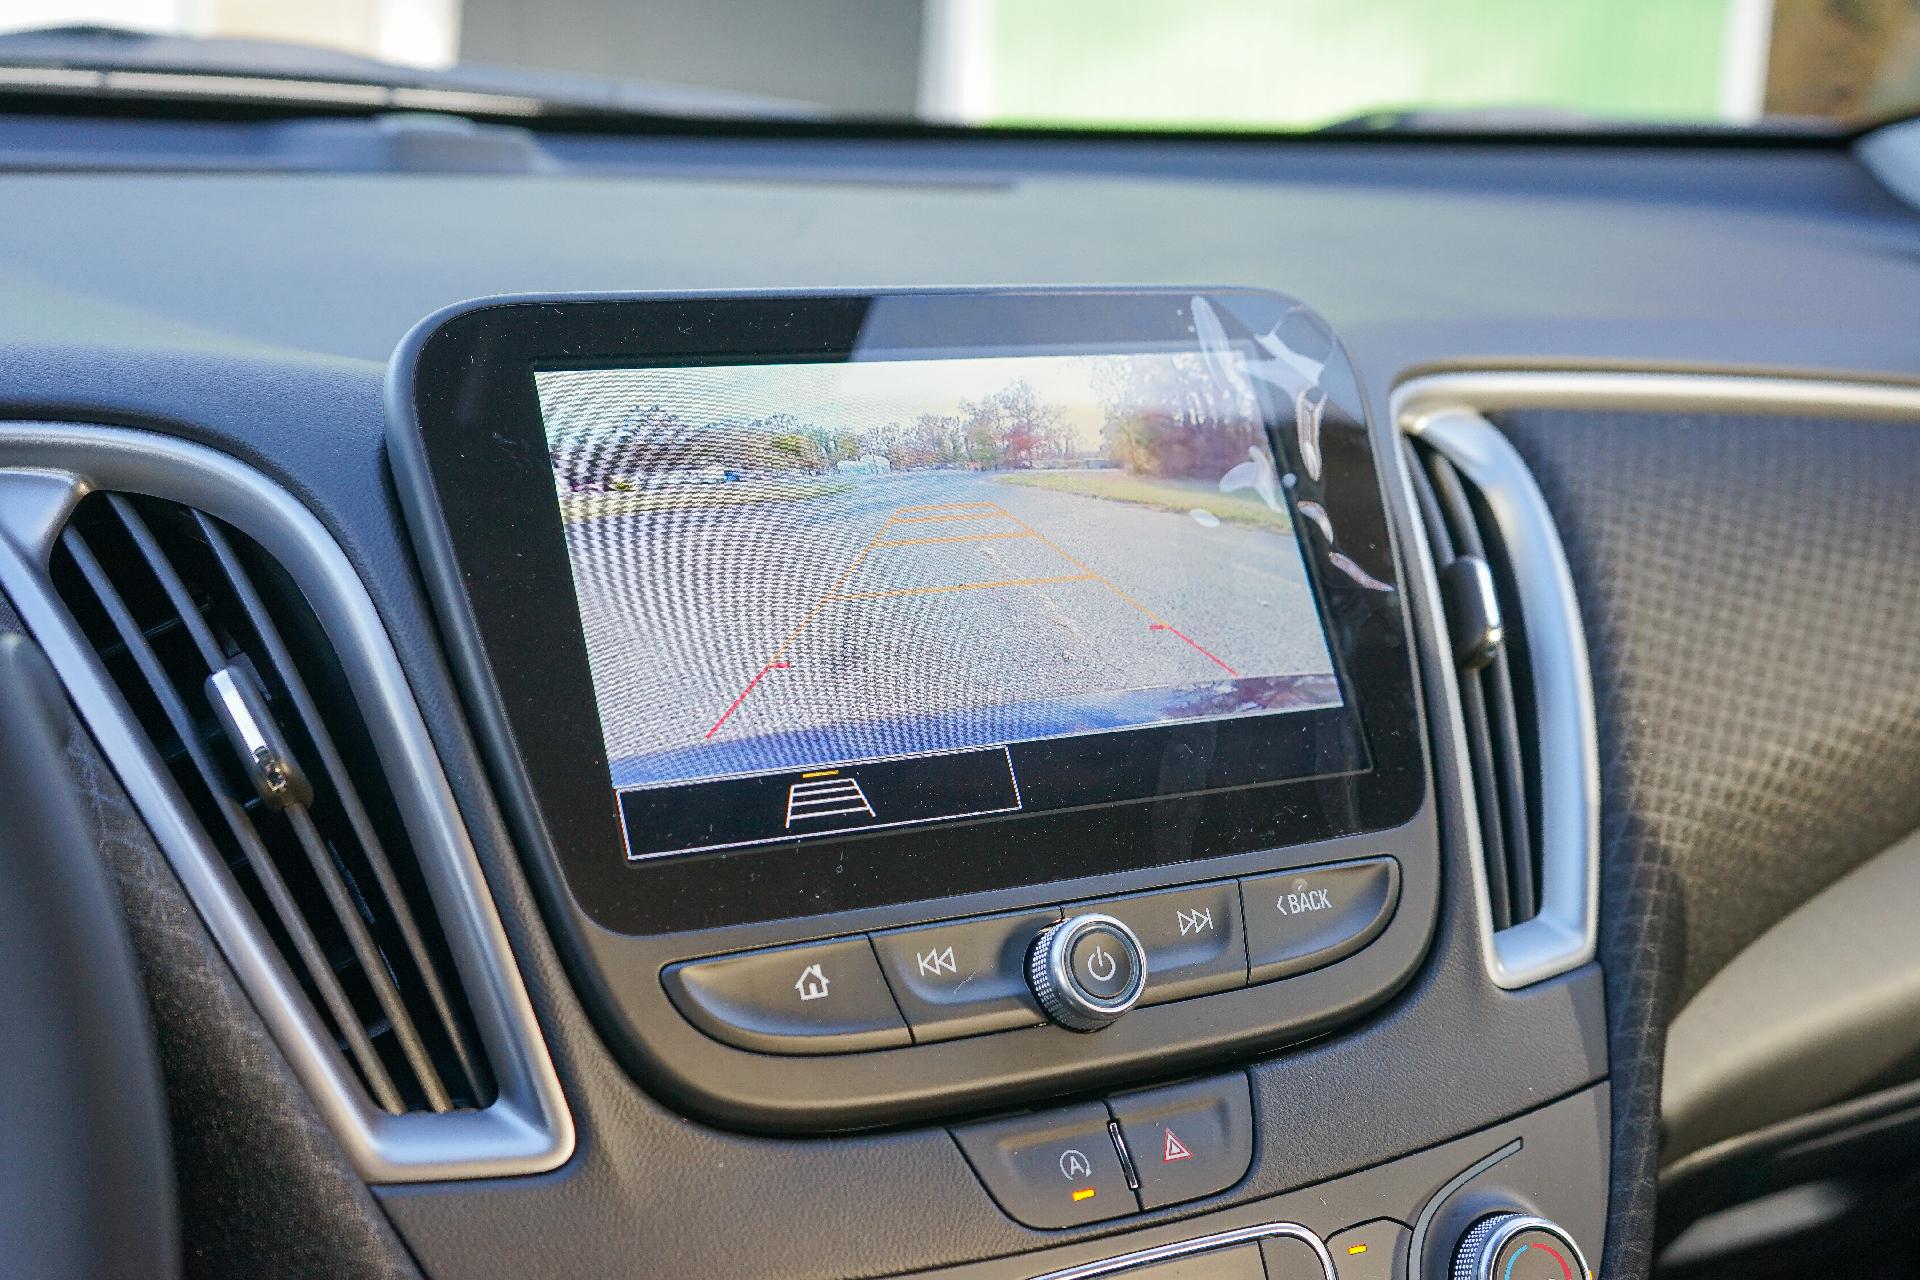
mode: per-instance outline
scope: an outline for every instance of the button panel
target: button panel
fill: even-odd
[[[1054,1228],[1093,1222],[1217,1194],[1238,1182],[1250,1167],[1255,1133],[1247,1077],[1237,1074],[1123,1094],[1109,1100],[956,1127],[952,1134],[993,1199],[1013,1219],[1031,1227]]]
[[[1237,1075],[1133,1092],[1110,1098],[1109,1105],[1131,1158],[1143,1209],[1153,1209],[1218,1193],[1237,1183],[1246,1174],[1252,1159],[1253,1120],[1247,1078]]]
[[[672,1001],[691,1022],[715,1039],[745,1049],[778,1054],[851,1053],[1037,1027],[1045,1021],[1025,979],[1033,939],[1064,916],[1059,908],[1041,910],[959,920],[676,964],[663,977]],[[1382,855],[1360,860],[1070,904],[1064,915],[1107,914],[1133,930],[1145,952],[1147,975],[1140,1005],[1160,1004],[1288,978],[1335,963],[1363,949],[1386,929],[1398,905],[1401,873],[1394,857]],[[1090,990],[1106,989],[1126,977],[1091,932],[1073,950],[1074,976]]]
[[[1146,951],[1148,978],[1139,1005],[1145,1006],[1244,986],[1247,970],[1239,891],[1232,880],[1193,887],[1076,904],[1067,908],[1067,916],[1097,911],[1123,921],[1134,931]]]

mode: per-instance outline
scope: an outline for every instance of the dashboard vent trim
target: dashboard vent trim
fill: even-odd
[[[76,705],[285,1054],[363,1178],[384,1183],[527,1174],[558,1168],[574,1149],[574,1125],[476,857],[390,643],[360,580],[311,512],[262,476],[223,454],[167,437],[114,428],[11,423],[0,429],[0,584],[53,662]],[[331,653],[339,670],[323,670],[364,724],[345,725],[309,688],[316,653]],[[355,774],[335,737],[344,726],[371,745],[373,768]],[[406,886],[392,856],[407,850],[412,859]]]
[[[1544,659],[1534,644],[1533,680],[1551,679],[1574,730],[1551,735],[1542,745],[1541,821],[1553,823],[1542,842],[1542,910],[1536,918],[1507,931],[1494,930],[1485,877],[1476,877],[1487,969],[1497,984],[1511,989],[1584,965],[1595,954],[1599,873],[1597,744],[1585,643],[1566,560],[1549,514],[1522,460],[1484,415],[1519,409],[1602,410],[1679,413],[1831,414],[1866,419],[1910,422],[1920,415],[1920,385],[1843,378],[1781,377],[1750,373],[1503,369],[1433,373],[1407,380],[1393,389],[1389,419],[1400,432],[1440,449],[1472,475],[1483,466],[1517,481],[1501,522],[1509,544],[1525,548],[1538,570],[1528,574],[1546,617],[1559,613],[1550,633],[1569,636],[1571,643],[1555,660]],[[1441,685],[1456,735],[1454,756],[1464,764],[1458,784],[1470,789],[1461,736],[1458,686],[1450,662],[1441,662]],[[1432,562],[1424,526],[1415,518],[1410,527],[1416,550],[1429,569]],[[1438,589],[1429,573],[1424,584],[1427,611],[1437,619],[1442,613]],[[1402,461],[1403,499],[1411,511],[1416,499]],[[1464,819],[1476,844],[1480,838],[1477,818],[1470,808]],[[1523,534],[1505,528],[1509,519],[1531,531]],[[1540,627],[1530,609],[1526,626]],[[1549,800],[1548,764],[1555,782]]]
[[[1537,864],[1539,807],[1535,797],[1539,726],[1526,693],[1527,661],[1525,622],[1518,609],[1511,565],[1498,529],[1491,526],[1483,497],[1443,452],[1403,437],[1405,459],[1436,569],[1447,619],[1480,831],[1492,924],[1497,932],[1532,918],[1539,908]]]
[[[1401,460],[1405,498],[1420,559],[1435,572],[1425,579],[1430,614],[1451,624],[1439,577],[1464,556],[1491,578],[1498,603],[1484,625],[1492,638],[1478,645],[1454,631],[1454,649],[1439,666],[1471,841],[1477,850],[1474,896],[1483,925],[1485,967],[1497,985],[1514,990],[1569,971],[1592,960],[1597,944],[1598,844],[1598,772],[1594,709],[1584,632],[1566,558],[1550,513],[1520,455],[1491,422],[1458,401],[1432,397],[1430,384],[1416,381],[1397,391],[1391,413],[1408,442]]]

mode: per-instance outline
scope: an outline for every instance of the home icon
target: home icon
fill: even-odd
[[[794,985],[802,1001],[810,1001],[826,998],[829,994],[829,980],[823,972],[820,964],[814,963],[806,967]]]

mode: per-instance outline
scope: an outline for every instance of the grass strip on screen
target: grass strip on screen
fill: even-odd
[[[1142,476],[1117,470],[1024,472],[997,477],[1001,483],[1025,486],[1184,513],[1199,507],[1225,521],[1290,532],[1292,525],[1286,510],[1272,510],[1253,492],[1222,493],[1214,483]]]

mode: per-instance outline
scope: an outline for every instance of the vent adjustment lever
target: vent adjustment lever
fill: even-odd
[[[266,804],[277,810],[312,804],[313,789],[281,734],[256,679],[245,667],[231,664],[208,676],[205,686],[210,703],[255,790]]]

